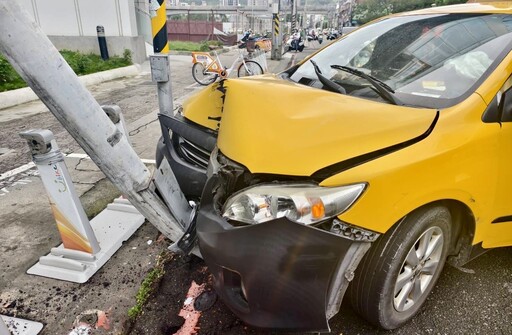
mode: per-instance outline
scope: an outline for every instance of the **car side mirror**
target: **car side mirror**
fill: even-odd
[[[501,114],[501,121],[504,122],[512,122],[512,88],[510,88],[503,94],[499,107]]]
[[[505,122],[512,122],[512,87],[510,87],[503,93],[502,93],[500,98],[500,93],[497,94],[488,106],[482,116],[482,121],[486,123]]]

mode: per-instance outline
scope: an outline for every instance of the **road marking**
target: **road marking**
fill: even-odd
[[[0,175],[0,181],[14,176],[18,174],[22,173],[35,167],[35,164],[32,162],[26,164],[12,170],[6,172]],[[76,153],[72,153],[64,156],[71,158],[86,159],[90,159],[89,155]],[[155,165],[157,161],[150,159],[141,159],[141,160],[144,164],[148,164]]]
[[[196,88],[200,85],[198,83],[194,83],[190,85],[185,87],[187,89],[191,89]]]
[[[87,154],[71,153],[72,154],[67,154],[66,157],[71,158],[86,159],[90,159],[90,158]],[[141,161],[145,164],[150,164],[154,165],[156,164],[156,160],[148,159],[141,159]]]
[[[14,176],[18,174],[26,171],[35,167],[35,163],[31,162],[17,168],[6,172],[0,175],[0,180],[3,180],[10,177]]]

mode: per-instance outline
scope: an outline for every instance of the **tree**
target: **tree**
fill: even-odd
[[[424,8],[433,6],[437,6],[461,3],[467,2],[467,0],[368,0],[361,3],[357,4],[352,14],[352,18],[362,23],[366,23],[370,21],[385,15]]]
[[[363,24],[375,19],[392,13],[392,6],[389,1],[383,0],[368,0],[364,2],[357,4],[352,13],[352,19],[360,22]]]

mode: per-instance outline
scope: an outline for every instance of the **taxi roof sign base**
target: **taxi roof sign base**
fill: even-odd
[[[101,248],[97,254],[92,255],[77,251],[64,248],[63,244],[53,249],[48,255],[40,257],[40,261],[30,268],[26,273],[35,275],[78,283],[85,283],[105,264],[131,235],[141,226],[145,219],[126,199],[118,198],[97,216],[90,221],[91,226]]]
[[[7,335],[35,335],[39,333],[43,328],[43,324],[38,322],[11,317],[3,315],[0,315],[0,323],[4,323],[8,331]],[[3,325],[0,325],[0,335],[5,335],[1,332]]]

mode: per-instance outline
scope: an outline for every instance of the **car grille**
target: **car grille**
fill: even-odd
[[[210,152],[198,146],[187,140],[182,137],[179,137],[177,147],[180,157],[189,163],[190,163],[201,168],[205,169],[207,168],[210,155]]]

